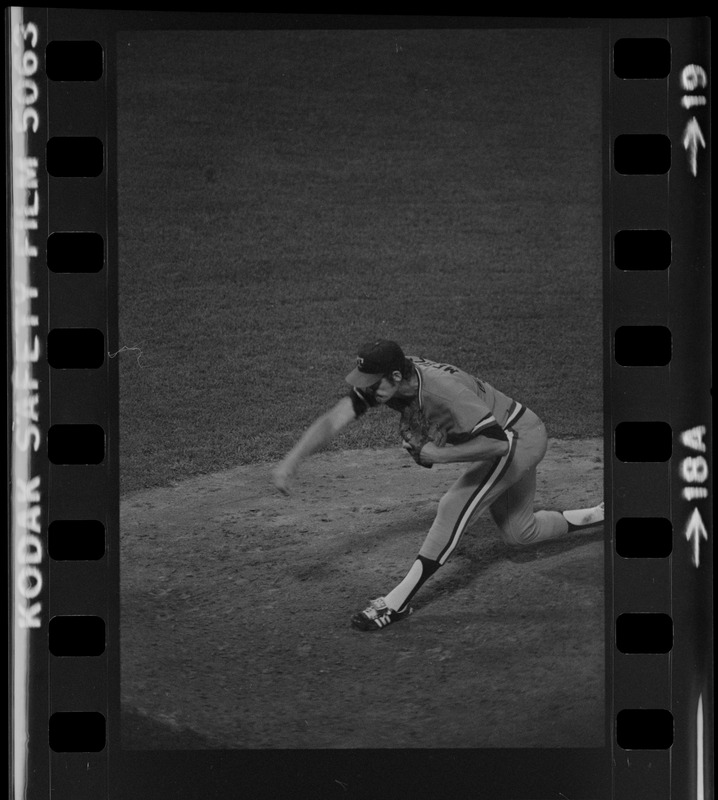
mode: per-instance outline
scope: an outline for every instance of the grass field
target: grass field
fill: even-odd
[[[600,32],[538,29],[508,30],[145,32],[119,36],[118,122],[119,156],[121,510],[120,514],[122,750],[186,750],[425,748],[595,748],[605,744],[605,611],[603,530],[517,553],[501,541],[488,514],[473,521],[456,554],[416,597],[413,618],[371,637],[350,628],[350,615],[401,579],[431,524],[438,500],[460,472],[460,464],[420,470],[397,447],[397,416],[386,409],[365,416],[305,465],[288,499],[271,488],[271,468],[311,421],[344,393],[358,343],[379,335],[399,340],[409,353],[458,364],[527,404],[545,420],[552,443],[537,475],[537,504],[547,508],[582,508],[597,502],[602,490],[602,165]],[[551,796],[572,795],[557,773]],[[492,762],[479,785],[491,786]],[[277,775],[260,775],[270,788]]]
[[[525,402],[543,418],[552,437],[600,436],[602,428],[601,253],[601,64],[598,31],[540,29],[505,31],[345,31],[143,32],[119,36],[118,100],[120,291],[120,358],[121,492],[166,485],[187,477],[280,457],[317,414],[340,397],[358,343],[378,335],[397,339],[412,353],[459,364]],[[332,445],[337,448],[378,447],[396,444],[395,416],[385,411],[350,428]]]

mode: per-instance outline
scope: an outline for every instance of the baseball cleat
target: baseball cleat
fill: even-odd
[[[364,610],[354,615],[351,620],[351,623],[354,628],[365,631],[372,631],[381,629],[393,623],[404,619],[412,613],[412,608],[408,607],[403,611],[399,612],[392,609],[387,606],[383,598],[378,598],[369,602],[371,604]]]
[[[597,506],[587,509],[564,511],[562,513],[564,517],[569,524],[569,531],[598,524],[604,521],[605,516],[604,501]]]

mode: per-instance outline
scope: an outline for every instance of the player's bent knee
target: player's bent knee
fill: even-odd
[[[538,534],[538,527],[535,521],[528,525],[520,527],[515,525],[506,527],[502,529],[503,538],[506,543],[513,546],[520,547],[531,545],[536,541]]]

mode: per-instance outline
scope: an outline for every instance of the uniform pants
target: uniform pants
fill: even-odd
[[[488,510],[506,542],[513,545],[526,545],[564,535],[568,530],[568,524],[561,513],[554,511],[539,511],[534,513],[533,506],[536,487],[536,468],[545,455],[548,443],[546,429],[539,418],[527,409],[515,425],[506,431],[511,446],[507,454],[494,460],[473,463],[440,500],[437,515],[419,553],[424,558],[444,564],[456,548],[466,529],[482,512]]]

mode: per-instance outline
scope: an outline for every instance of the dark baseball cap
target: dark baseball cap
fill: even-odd
[[[361,345],[357,353],[356,367],[346,378],[346,382],[353,386],[360,388],[365,388],[379,381],[385,375],[397,370],[402,372],[405,360],[404,354],[400,346],[395,342],[383,339]]]

